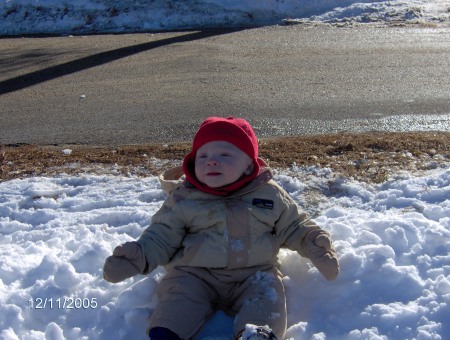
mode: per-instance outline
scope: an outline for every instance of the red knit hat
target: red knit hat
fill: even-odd
[[[258,141],[254,132],[250,124],[244,118],[236,118],[230,117],[226,118],[216,117],[209,117],[201,124],[194,138],[193,143],[192,150],[185,158],[183,164],[183,169],[186,176],[187,180],[203,191],[215,194],[225,195],[239,188],[256,177],[259,172],[260,167],[258,161]],[[198,181],[195,175],[194,166],[196,153],[199,148],[205,144],[212,141],[223,141],[231,143],[243,151],[253,160],[254,170],[251,175],[242,178],[236,182],[220,189],[208,187]]]

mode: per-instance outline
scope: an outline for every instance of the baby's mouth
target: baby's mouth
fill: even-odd
[[[208,175],[206,176],[218,176],[222,174],[218,172],[210,172],[206,174]]]

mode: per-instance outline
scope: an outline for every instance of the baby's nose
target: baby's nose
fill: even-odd
[[[219,163],[217,159],[213,157],[209,158],[207,161],[207,165],[212,166],[218,165],[218,163]]]

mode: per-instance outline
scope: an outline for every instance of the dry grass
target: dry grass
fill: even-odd
[[[391,133],[343,134],[274,138],[260,140],[260,157],[267,161],[271,167],[282,169],[293,165],[329,167],[344,176],[351,177],[366,181],[379,182],[386,180],[388,176],[403,170],[413,171],[436,167],[450,163],[450,133],[440,132],[416,132],[414,133]],[[89,173],[94,174],[114,174],[143,176],[154,175],[175,164],[179,164],[190,147],[189,143],[130,145],[110,147],[75,146],[0,145],[0,181],[43,175],[54,176],[62,173],[76,175]]]

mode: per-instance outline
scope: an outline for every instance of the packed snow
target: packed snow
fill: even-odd
[[[450,14],[450,0],[394,0],[390,1],[358,0],[271,0],[258,1],[242,0],[225,1],[221,0],[175,1],[155,0],[151,1],[135,0],[112,1],[104,0],[0,0],[0,35],[43,34],[75,34],[159,31],[227,27],[250,27],[264,25],[303,23],[318,23],[322,22],[349,25],[357,23],[417,23],[421,24],[448,25]]]
[[[275,169],[275,180],[283,186],[297,202],[309,212],[317,223],[333,235],[341,266],[341,273],[335,281],[327,282],[308,260],[291,251],[282,250],[280,254],[288,304],[288,339],[448,339],[450,335],[450,165],[434,165],[435,169],[419,174],[400,174],[381,184],[369,184],[340,176],[325,168],[293,168],[283,171]],[[145,339],[147,320],[156,301],[155,289],[165,270],[159,268],[147,276],[140,276],[112,285],[102,278],[102,267],[105,259],[118,244],[138,238],[165,198],[157,177],[138,177],[118,175],[61,175],[53,177],[37,177],[0,182],[0,339]],[[219,311],[196,339],[231,339],[231,318]]]

